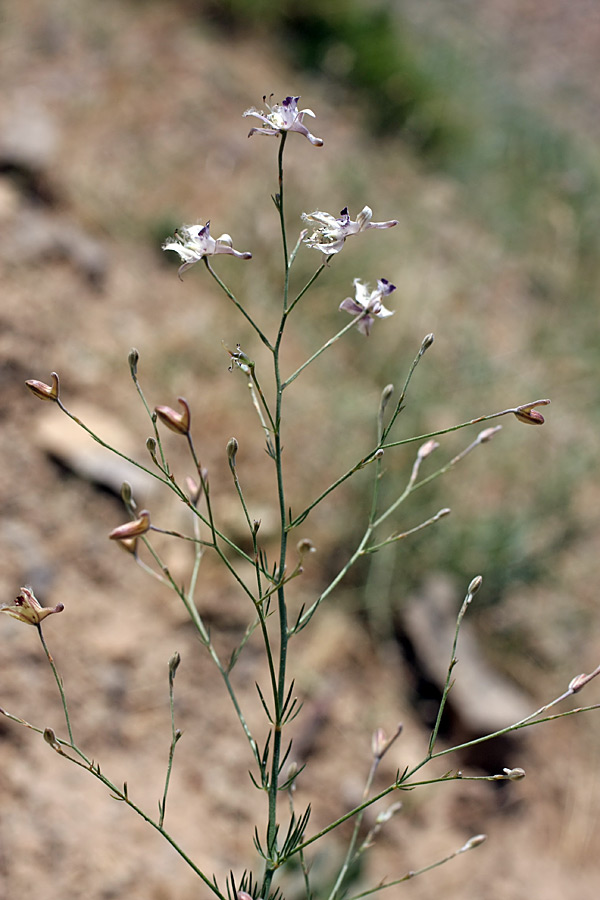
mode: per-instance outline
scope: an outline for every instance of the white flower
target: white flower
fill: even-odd
[[[283,132],[292,131],[302,134],[315,146],[323,146],[323,140],[311,134],[303,123],[304,115],[315,117],[314,112],[308,108],[298,111],[297,104],[299,97],[286,97],[280,105],[270,105],[267,101],[267,97],[263,96],[263,101],[268,109],[267,113],[261,112],[253,106],[243,113],[243,117],[254,116],[260,119],[263,123],[262,127],[255,127],[250,130],[249,137],[255,133],[259,134],[275,136]]]
[[[391,220],[384,222],[372,222],[372,210],[366,205],[357,216],[356,222],[350,219],[347,207],[342,210],[339,219],[323,211],[316,211],[309,214],[303,213],[302,219],[315,225],[313,233],[305,238],[305,242],[309,247],[317,249],[328,255],[338,253],[342,248],[347,237],[361,232],[371,228],[383,229],[392,227],[398,224],[398,220]]]
[[[355,299],[347,298],[340,304],[339,309],[356,316],[357,320],[357,326],[360,332],[368,336],[375,317],[384,318],[393,315],[393,311],[388,310],[382,303],[382,297],[389,295],[397,288],[384,278],[378,280],[376,290],[370,291],[368,284],[363,283],[360,279],[356,278],[353,283],[355,287]]]
[[[178,253],[183,262],[178,271],[179,278],[191,266],[206,256],[221,254],[229,254],[241,259],[250,259],[253,255],[249,252],[240,252],[234,249],[230,235],[222,234],[219,238],[215,239],[210,236],[210,221],[203,226],[198,225],[192,226],[185,226],[176,232],[174,236],[167,239],[162,246],[162,250],[171,250]]]

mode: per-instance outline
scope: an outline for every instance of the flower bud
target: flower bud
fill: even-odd
[[[482,443],[489,442],[498,431],[503,427],[499,425],[492,427],[488,428],[480,432],[477,437],[477,442]]]
[[[228,458],[230,466],[233,470],[236,464],[236,456],[239,446],[238,442],[234,436],[228,442],[226,447],[227,453]]]
[[[423,460],[433,453],[439,446],[439,442],[432,439],[425,443],[419,448],[417,456],[421,460]]]
[[[388,742],[385,732],[382,728],[378,728],[372,735],[371,747],[373,755],[376,759],[380,759],[385,752]]]
[[[191,476],[186,476],[186,485],[188,489],[190,500],[193,506],[197,506],[202,492],[202,486],[196,483],[196,481]]]
[[[390,383],[384,387],[381,395],[380,406],[380,412],[382,415],[386,407],[393,394],[394,390],[394,386]]]
[[[426,335],[422,342],[419,354],[421,356],[430,348],[434,341],[434,334],[430,333]]]
[[[126,481],[122,483],[121,490],[121,498],[124,504],[128,510],[136,510],[136,504],[133,498],[131,485]]]
[[[468,594],[472,596],[477,593],[481,586],[483,580],[481,575],[478,575],[472,580],[468,588]]]
[[[155,412],[161,422],[173,432],[184,435],[188,435],[190,428],[190,410],[187,401],[183,398],[179,396],[178,401],[183,409],[183,413],[179,413],[167,406],[156,406]]]
[[[146,533],[151,528],[150,519],[150,515],[148,510],[142,510],[138,518],[117,527],[110,532],[109,539],[116,540],[135,538]]]
[[[523,779],[526,775],[525,770],[519,767],[509,769],[511,768],[503,768],[504,777],[508,780],[514,781]]]
[[[177,650],[172,656],[169,661],[169,679],[172,683],[174,679],[177,669],[180,666],[181,658],[180,654]]]
[[[316,552],[316,549],[312,541],[306,538],[303,538],[297,543],[296,548],[301,564],[303,561],[305,556],[312,553]]]
[[[44,729],[43,736],[44,740],[54,749],[61,752],[60,745],[52,728],[48,727]]]
[[[487,839],[487,835],[483,834],[479,834],[472,837],[464,844],[462,848],[458,851],[459,853],[466,852],[479,846],[484,843]]]
[[[34,379],[25,381],[25,384],[32,393],[40,399],[46,401],[57,401],[59,397],[59,379],[56,372],[51,373],[52,383],[52,387],[40,381]]]
[[[376,821],[377,825],[383,825],[388,821],[397,813],[402,809],[402,802],[398,801],[389,806],[386,810],[384,810],[377,815]]]
[[[569,689],[572,693],[576,693],[582,689],[586,685],[590,679],[587,674],[583,673],[573,678],[569,684]]]
[[[132,348],[128,355],[128,361],[132,377],[135,377],[137,374],[137,366],[139,359],[139,353],[136,348]]]

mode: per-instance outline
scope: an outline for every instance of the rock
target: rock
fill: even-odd
[[[39,416],[37,421],[36,438],[42,449],[66,468],[83,479],[101,486],[119,496],[123,482],[127,481],[131,485],[134,498],[139,505],[144,505],[156,486],[155,480],[149,475],[94,441],[84,430],[53,407]],[[134,447],[131,435],[117,420],[96,407],[78,405],[76,414],[91,430],[109,444],[132,458],[140,455],[138,446]]]
[[[495,669],[485,658],[485,651],[478,641],[467,614],[461,625],[456,655],[458,661],[452,673],[453,684],[448,700],[466,732],[476,735],[491,733],[518,721],[535,710],[527,696]],[[419,593],[408,600],[401,613],[402,626],[413,648],[417,666],[424,675],[442,691],[446,680],[456,625],[456,620],[462,598],[457,596],[452,584],[446,578],[434,577],[429,579]]]

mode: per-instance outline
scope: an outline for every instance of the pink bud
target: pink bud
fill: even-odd
[[[184,410],[183,413],[179,413],[167,406],[157,406],[154,411],[164,425],[174,432],[184,435],[188,435],[190,428],[190,410],[187,401],[183,398],[179,396],[178,401]]]
[[[116,540],[125,540],[135,538],[146,533],[150,528],[150,515],[148,510],[142,510],[138,518],[120,526],[112,530],[109,535],[109,539]]]
[[[40,381],[32,379],[25,382],[26,385],[31,392],[40,399],[46,401],[57,401],[59,396],[59,379],[57,373],[51,373],[52,383],[52,387]]]

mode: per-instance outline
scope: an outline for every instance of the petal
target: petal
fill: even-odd
[[[367,314],[358,319],[357,323],[357,327],[359,331],[367,337],[369,336],[372,324],[374,320],[371,316]]]
[[[255,107],[251,107],[243,113],[243,117],[252,116],[256,117],[263,121],[264,123],[268,125],[269,121],[267,117]]]
[[[385,278],[382,278],[377,280],[378,289],[382,296],[386,296],[396,290],[396,286],[391,283]]]
[[[260,128],[253,128],[248,132],[248,138],[254,134],[260,134],[272,136],[277,136],[280,132],[280,130],[269,127],[264,127]]]
[[[358,225],[358,230],[361,231],[368,227],[369,227],[369,223],[372,217],[372,212],[371,207],[365,206],[361,212],[357,216],[356,224]]]
[[[352,298],[348,297],[340,303],[339,308],[340,311],[345,311],[351,314],[356,315],[364,313],[364,308],[355,302]]]
[[[383,222],[370,222],[364,227],[369,228],[386,229],[394,226],[398,224],[398,220],[391,220]]]

